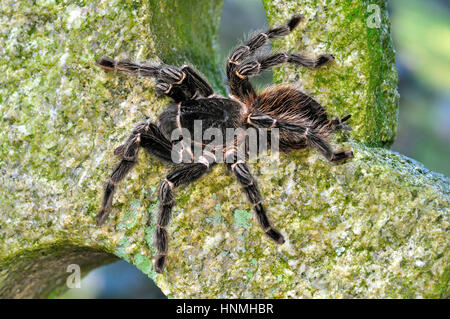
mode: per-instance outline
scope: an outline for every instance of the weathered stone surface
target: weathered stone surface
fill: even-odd
[[[105,225],[99,228],[94,225],[105,181],[115,162],[112,151],[127,135],[132,126],[146,117],[155,118],[169,101],[154,98],[153,81],[106,74],[95,67],[95,60],[102,55],[139,60],[161,59],[169,63],[191,59],[219,90],[214,48],[221,2],[204,1],[180,2],[174,0],[175,14],[169,14],[165,2],[131,3],[93,1],[83,7],[46,1],[1,2],[0,20],[0,72],[2,79],[0,94],[1,131],[0,140],[0,297],[41,297],[56,294],[69,264],[79,263],[84,271],[115,257],[127,260],[155,280],[165,293],[176,297],[448,297],[448,246],[449,180],[426,169],[410,159],[381,148],[369,148],[340,133],[333,142],[341,148],[353,149],[356,159],[343,165],[331,165],[313,150],[280,156],[280,166],[274,167],[262,159],[252,165],[273,222],[288,239],[284,246],[277,246],[265,238],[252,219],[250,208],[234,179],[219,166],[197,183],[177,190],[177,203],[170,226],[170,250],[165,273],[157,276],[152,265],[154,226],[158,203],[156,193],[160,180],[167,171],[159,162],[142,152],[140,163],[120,186],[115,198],[113,213]],[[373,138],[375,144],[384,144],[392,139],[393,126],[392,118],[370,109],[368,100],[358,107],[329,103],[327,96],[339,96],[353,85],[353,76],[346,76],[352,69],[342,68],[340,76],[332,73],[335,64],[326,67],[328,71],[296,71],[322,78],[317,82],[306,81],[304,86],[335,115],[350,110],[354,115],[354,140],[363,141],[365,136]],[[395,98],[391,62],[386,61],[379,78],[386,78],[386,97],[380,93],[383,101]],[[353,13],[347,4],[336,4],[325,13],[332,16],[342,13],[347,20]],[[364,85],[358,91],[362,99],[369,99],[376,85]],[[165,28],[173,24],[184,25],[184,34],[173,35],[178,29]],[[277,80],[296,81],[289,70],[284,78],[277,72]],[[289,44],[302,33],[296,33],[286,38]],[[353,1],[355,11],[364,9],[358,2]],[[386,34],[384,29],[374,29],[375,34]],[[305,1],[305,6],[312,8],[312,1]],[[365,121],[371,112],[374,121]],[[164,19],[171,22],[161,28]],[[149,217],[152,226],[145,226]]]

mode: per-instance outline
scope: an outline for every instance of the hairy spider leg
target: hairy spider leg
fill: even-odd
[[[96,62],[101,67],[106,70],[115,70],[133,75],[157,78],[156,91],[159,95],[165,95],[170,97],[176,102],[187,101],[199,97],[209,97],[215,93],[206,80],[201,77],[194,69],[187,65],[182,66],[181,68],[165,65],[146,65],[128,61],[116,61],[108,57],[104,57]]]
[[[292,123],[274,118],[266,114],[250,114],[248,118],[248,124],[256,128],[279,128],[280,150],[286,152],[295,149],[303,148],[308,145],[314,147],[321,153],[331,162],[341,161],[353,157],[353,152],[344,150],[338,151],[334,151],[331,146],[323,136],[313,128],[304,125]]]
[[[166,179],[161,184],[159,190],[159,195],[160,205],[157,219],[156,234],[156,245],[158,252],[155,262],[155,268],[158,273],[163,272],[168,250],[168,234],[166,228],[170,220],[172,208],[175,206],[174,189],[175,188],[183,184],[189,184],[195,181],[210,170],[214,163],[209,164],[206,159],[206,162],[189,164],[182,168],[174,171],[167,175]]]
[[[124,179],[128,172],[134,167],[137,162],[138,154],[141,147],[151,154],[161,159],[161,160],[171,162],[171,151],[172,145],[164,136],[159,129],[154,123],[145,122],[137,125],[130,136],[124,144],[115,149],[114,154],[121,157],[121,160],[115,168],[110,176],[106,186],[102,203],[102,207],[97,217],[97,225],[100,225],[104,223],[110,212],[112,205],[112,200],[116,186],[120,181]]]
[[[285,241],[283,235],[273,227],[268,217],[264,207],[262,197],[258,188],[256,180],[251,174],[247,165],[244,160],[239,160],[236,151],[232,149],[226,157],[228,170],[231,170],[240,184],[248,199],[252,205],[253,210],[258,223],[265,234],[271,239],[278,244],[283,244]]]
[[[292,17],[285,25],[273,28],[258,34],[253,37],[243,45],[238,46],[231,54],[228,59],[226,67],[226,72],[231,94],[243,102],[249,101],[251,103],[256,97],[256,93],[249,81],[246,77],[239,74],[238,69],[242,62],[253,54],[258,49],[265,44],[271,39],[287,35],[300,23],[302,16],[298,14]]]
[[[322,55],[317,58],[309,58],[299,54],[279,53],[275,53],[277,54],[268,55],[260,57],[254,60],[247,61],[239,66],[236,71],[236,75],[242,78],[246,77],[250,77],[258,75],[264,71],[269,69],[275,66],[285,63],[289,63],[299,65],[310,68],[317,68],[335,59],[331,54]]]

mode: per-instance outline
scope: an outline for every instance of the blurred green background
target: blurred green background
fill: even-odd
[[[422,163],[431,170],[450,176],[450,2],[446,0],[390,0],[389,7],[392,23],[392,32],[397,55],[396,60],[400,78],[399,89],[401,95],[398,136],[391,149],[408,156]],[[120,261],[94,270],[83,279],[79,289],[70,289],[62,298],[166,298],[153,282],[133,266],[123,261]],[[223,60],[240,39],[252,31],[267,26],[267,21],[261,0],[224,0],[221,28],[221,53]],[[271,72],[267,73],[254,83],[259,87],[271,83]]]

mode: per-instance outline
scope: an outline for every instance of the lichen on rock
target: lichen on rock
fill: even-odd
[[[105,181],[116,160],[112,151],[128,134],[134,125],[148,117],[154,120],[169,101],[155,98],[153,81],[102,72],[95,65],[95,60],[104,55],[141,61],[190,62],[200,69],[218,90],[222,90],[215,52],[221,1],[151,1],[147,2],[89,1],[82,7],[64,1],[2,1],[0,5],[0,73],[3,77],[0,93],[0,210],[0,297],[43,297],[57,294],[64,285],[66,266],[79,262],[83,272],[118,257],[133,264],[156,282],[163,292],[172,297],[254,297],[271,298],[326,297],[448,297],[449,260],[448,221],[450,192],[448,178],[431,172],[415,161],[382,148],[370,148],[365,144],[386,145],[394,138],[396,115],[396,76],[386,14],[382,15],[382,29],[364,30],[366,2],[306,1],[265,1],[270,23],[283,20],[294,12],[302,12],[307,18],[298,31],[275,44],[276,50],[286,47],[309,50],[331,50],[337,55],[335,64],[316,71],[284,66],[276,73],[276,81],[296,82],[301,73],[300,87],[326,106],[331,114],[353,113],[354,133],[336,135],[333,142],[336,147],[354,150],[355,159],[342,165],[331,165],[313,150],[281,155],[279,163],[262,158],[250,165],[258,180],[270,218],[288,241],[281,247],[266,239],[252,217],[250,207],[234,179],[220,166],[193,185],[176,189],[177,202],[169,228],[170,245],[166,271],[157,275],[152,264],[155,216],[158,208],[157,187],[167,170],[156,160],[141,152],[138,165],[121,185],[115,197],[113,212],[104,226],[98,228],[95,223]],[[359,48],[340,48],[346,41],[334,29],[347,25],[351,19],[356,31],[366,32],[352,40],[378,39],[381,50],[370,51],[366,42]],[[335,41],[320,28],[314,20],[333,31]],[[171,24],[184,27],[180,34]],[[384,8],[385,1],[374,1]],[[367,80],[377,72],[377,79]]]

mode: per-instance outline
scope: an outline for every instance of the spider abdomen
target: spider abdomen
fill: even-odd
[[[288,85],[269,87],[259,94],[254,107],[257,111],[268,115],[279,120],[283,120],[288,122],[306,126],[315,129],[320,129],[327,125],[329,121],[326,111],[321,105],[309,96],[294,88]]]

